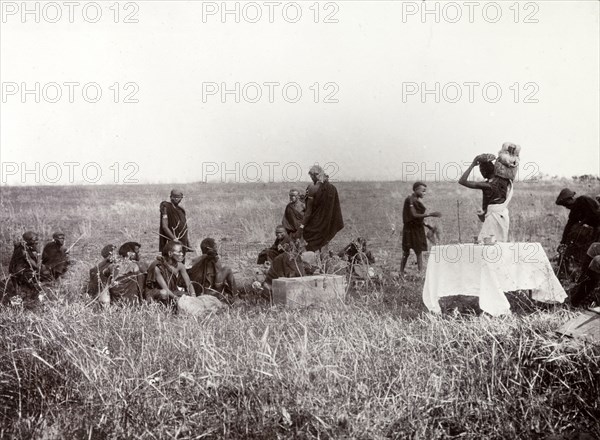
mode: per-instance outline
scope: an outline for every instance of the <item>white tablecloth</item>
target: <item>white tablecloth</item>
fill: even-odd
[[[567,295],[556,277],[544,250],[540,243],[497,243],[493,245],[458,244],[432,247],[429,256],[423,293],[423,301],[431,312],[440,312],[439,297],[461,295],[478,296],[480,309],[494,316],[510,313],[510,306],[503,292],[519,290],[532,290],[532,299],[544,302],[563,302]]]

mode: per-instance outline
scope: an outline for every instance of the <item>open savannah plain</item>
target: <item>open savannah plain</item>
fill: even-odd
[[[366,237],[384,277],[350,289],[345,301],[330,309],[273,307],[265,296],[250,289],[257,252],[274,241],[274,228],[280,221],[290,187],[306,184],[181,184],[192,244],[199,253],[201,239],[210,236],[218,240],[223,261],[234,269],[243,289],[227,312],[199,319],[176,316],[158,305],[100,310],[83,291],[89,268],[99,260],[102,246],[133,240],[142,243],[142,258],[148,261],[157,256],[160,201],[167,200],[171,185],[3,187],[1,194],[1,264],[5,278],[14,242],[26,230],[36,230],[45,243],[57,229],[66,233],[66,246],[79,239],[70,254],[74,262],[63,281],[49,285],[44,300],[15,307],[5,303],[0,309],[0,437],[26,439],[197,439],[201,438],[258,439],[297,438],[408,439],[600,439],[600,346],[557,337],[556,328],[577,314],[569,306],[537,304],[518,292],[510,295],[513,315],[494,318],[478,312],[474,301],[457,301],[458,308],[438,316],[427,312],[420,297],[425,275],[418,275],[411,255],[406,280],[398,280],[403,199],[411,192],[412,183],[336,182],[346,225],[330,246],[336,252],[358,236]],[[558,191],[567,184],[579,194],[599,194],[600,186],[558,182],[517,182],[510,208],[512,241],[540,242],[550,258],[554,256],[568,211],[553,204]],[[480,226],[475,214],[482,195],[450,182],[430,183],[425,201],[428,210],[440,210],[444,217],[430,221],[441,228],[441,243],[456,243],[460,240],[470,242]]]

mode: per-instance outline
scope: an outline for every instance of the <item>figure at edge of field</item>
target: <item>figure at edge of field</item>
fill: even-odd
[[[299,200],[299,192],[296,188],[289,191],[289,198],[290,202],[286,205],[282,221],[282,225],[285,229],[288,235],[296,235],[298,232],[303,219],[304,218],[305,206],[303,202]]]
[[[329,178],[320,166],[314,164],[309,171],[309,175],[313,183],[307,187],[305,200],[306,204],[306,208],[302,222],[299,226],[302,232],[302,236],[306,243],[306,250],[311,251],[319,251],[329,243],[344,226],[343,218],[337,190],[335,186],[329,182]]]
[[[237,285],[231,268],[223,265],[220,259],[216,242],[213,238],[208,237],[202,240],[200,247],[202,255],[192,260],[192,266],[188,271],[189,278],[194,286],[203,293],[208,293],[207,289],[216,293],[222,294],[226,292],[233,295],[237,294]]]
[[[65,241],[65,234],[61,232],[53,232],[53,241],[47,243],[44,247],[42,253],[42,263],[48,270],[52,279],[57,279],[66,273],[71,262],[70,260],[69,251],[64,245]]]
[[[513,195],[513,185],[511,180],[506,178],[495,175],[495,166],[492,161],[494,156],[490,154],[482,154],[475,157],[471,164],[459,179],[458,183],[468,188],[481,190],[483,194],[482,203],[482,208],[478,213],[478,217],[483,224],[478,236],[478,241],[481,242],[487,237],[494,236],[496,241],[501,242],[509,242],[509,236],[508,238],[510,222],[508,207]],[[479,166],[480,173],[484,177],[485,181],[481,182],[467,180],[470,174],[475,166]]]
[[[568,188],[564,188],[560,192],[556,200],[556,205],[565,207],[570,211],[567,222],[564,228],[560,243],[557,250],[561,261],[559,266],[558,275],[569,273],[569,260],[574,259],[577,263],[581,263],[585,260],[586,253],[590,245],[595,242],[600,241],[600,204],[593,197],[585,195],[575,197],[576,193]]]
[[[272,262],[273,259],[283,252],[281,245],[288,236],[285,229],[283,225],[278,225],[275,230],[275,241],[271,247],[263,249],[259,254],[257,260],[256,264],[263,264],[268,261],[268,262]]]
[[[600,242],[595,242],[590,245],[582,262],[582,272],[575,285],[569,293],[571,305],[575,307],[579,307],[584,305],[589,295],[591,295],[600,283]]]
[[[115,256],[114,252],[116,249],[116,245],[110,244],[103,247],[101,251],[102,260],[100,262],[90,269],[89,274],[90,278],[88,282],[86,290],[89,295],[96,296],[100,294],[110,284],[112,272],[111,266],[115,261]]]
[[[403,209],[403,221],[402,244],[403,254],[401,262],[400,274],[403,276],[408,258],[409,258],[411,248],[416,255],[418,270],[421,271],[423,266],[422,257],[422,252],[427,251],[427,243],[424,220],[427,217],[441,217],[441,213],[436,211],[426,215],[426,208],[421,201],[426,194],[427,188],[426,184],[418,181],[413,184],[413,193],[405,199]]]
[[[189,243],[188,229],[185,210],[179,205],[184,198],[183,191],[176,189],[172,189],[170,195],[170,202],[164,201],[160,203],[160,213],[159,244],[159,252],[162,252],[167,242],[172,241],[182,243],[185,261],[185,253],[192,250]]]
[[[168,241],[163,248],[162,255],[157,257],[149,266],[146,281],[145,298],[148,302],[157,301],[169,306],[174,306],[179,298],[184,293],[179,289],[181,284],[185,285],[185,289],[189,295],[195,296],[194,288],[183,263],[183,245],[178,242]]]

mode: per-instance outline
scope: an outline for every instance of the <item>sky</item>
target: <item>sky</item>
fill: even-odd
[[[483,2],[386,1],[288,2],[150,1],[128,2],[1,2],[0,30],[0,185],[28,185],[283,181],[307,181],[310,165],[320,163],[334,180],[398,180],[455,181],[478,153],[496,153],[507,140],[521,146],[520,180],[532,179],[539,173],[562,176],[600,174],[599,103],[599,1]]]

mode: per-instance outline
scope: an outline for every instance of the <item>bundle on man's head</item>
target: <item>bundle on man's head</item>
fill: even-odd
[[[508,179],[513,180],[517,177],[519,162],[520,164],[520,156],[521,147],[511,142],[505,142],[498,153],[498,157],[495,162],[495,168],[494,172],[496,176],[502,177]]]

